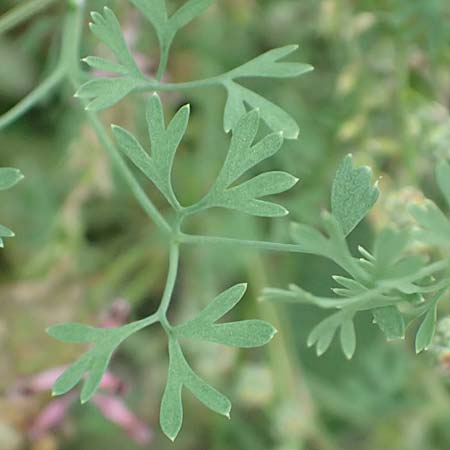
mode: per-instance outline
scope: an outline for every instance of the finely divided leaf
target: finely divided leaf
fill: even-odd
[[[162,399],[160,411],[160,425],[162,430],[167,437],[173,441],[175,440],[182,426],[183,417],[182,394],[183,385],[179,371],[171,359],[166,387]]]
[[[229,417],[231,406],[230,401],[223,395],[198,376],[191,368],[187,362],[184,356],[179,343],[175,339],[171,338],[169,342],[169,369],[168,380],[161,404],[160,415],[160,423],[163,431],[173,442],[181,429],[183,419],[182,392],[183,386],[190,390],[202,403],[210,409],[218,413]]]
[[[8,189],[12,187],[24,178],[22,174],[18,169],[10,168],[0,168],[0,190],[4,190]]]
[[[65,394],[74,388],[79,382],[85,373],[89,369],[91,362],[92,358],[92,354],[88,352],[81,357],[64,372],[56,381],[53,387],[53,395],[57,396]]]
[[[139,86],[139,80],[129,77],[119,77],[117,78],[97,78],[89,81],[82,85],[75,95],[77,97],[82,99],[91,100],[84,109],[91,111],[99,111],[114,105],[130,93]]]
[[[234,347],[245,348],[252,348],[262,346],[271,341],[276,331],[271,325],[266,322],[258,320],[245,320],[247,321],[234,322],[216,325],[209,324],[193,323],[177,331],[178,336],[192,339],[196,339],[205,341]]]
[[[220,319],[234,308],[242,299],[247,289],[247,283],[240,283],[224,291],[213,299],[201,312],[199,312],[194,320],[204,323],[213,323]]]
[[[311,346],[316,345],[316,352],[319,357],[324,354],[329,347],[337,330],[340,325],[342,318],[341,313],[336,313],[323,320],[317,325],[313,329],[310,333],[308,337],[307,343],[308,347],[313,347]]]
[[[102,14],[95,12],[91,14],[93,21],[90,25],[91,30],[97,38],[110,48],[116,57],[117,62],[111,62],[101,58],[91,56],[83,59],[84,62],[94,69],[112,73],[120,76],[112,77],[101,77],[93,79],[83,84],[76,93],[75,96],[87,100],[91,100],[86,107],[87,110],[97,111],[112,106],[141,85],[145,78],[136,64],[134,59],[129,50],[122,34],[119,22],[114,14],[109,8],[105,7]]]
[[[168,18],[165,0],[131,0],[135,7],[139,9],[154,27],[159,40],[161,47],[165,41],[165,36]]]
[[[351,155],[347,155],[344,159],[337,171],[332,188],[331,200],[332,212],[341,225],[344,233],[347,236],[367,214],[379,197],[379,190],[376,184],[372,186],[372,172],[370,168],[366,166],[354,168]]]
[[[82,324],[74,323],[63,324],[55,325],[47,329],[47,333],[52,337],[62,342],[69,343],[90,343],[98,340],[102,335],[106,335],[104,329],[96,328]]]
[[[169,22],[170,26],[174,31],[174,34],[180,29],[187,25],[194,19],[203,13],[213,2],[213,0],[189,0],[172,15]]]
[[[114,125],[112,126],[113,132],[120,148],[131,161],[154,183],[175,209],[179,204],[173,191],[171,180],[171,174],[176,151],[186,131],[190,112],[189,105],[185,105],[179,110],[166,128],[164,118],[164,114],[159,95],[155,94],[148,100],[146,116],[151,147],[151,156],[147,153],[134,136],[122,128]]]
[[[120,70],[132,75],[140,76],[141,73],[135,62],[135,61],[128,48],[122,33],[120,25],[115,15],[111,9],[105,7],[103,11],[103,15],[97,12],[90,13],[93,21],[90,25],[90,28],[93,34],[101,41],[110,48],[116,57],[119,64]],[[95,64],[99,62],[97,59],[89,59],[85,62]]]
[[[246,112],[246,104],[252,109],[258,109],[261,118],[271,130],[281,133],[284,138],[289,139],[297,139],[299,134],[299,128],[295,120],[286,112],[278,106],[256,93],[230,80],[223,84],[227,91],[227,101],[225,106],[224,121],[224,128],[227,133],[233,129],[241,118],[243,113]]]
[[[356,348],[356,338],[353,320],[353,315],[343,311],[334,314],[323,320],[312,330],[308,338],[307,345],[310,347],[314,345],[316,346],[316,352],[318,356],[323,355],[328,349],[332,342],[337,330],[340,329],[339,337],[342,350],[347,359],[351,359],[352,358]]]
[[[250,320],[220,324],[214,323],[232,309],[242,298],[246,289],[246,285],[241,284],[233,287],[225,291],[218,296],[202,311],[193,319],[175,328],[176,336],[185,338],[196,339],[232,346],[246,348],[256,347],[264,345],[272,339],[276,331],[271,325],[263,321],[257,320]]]
[[[424,350],[427,350],[431,343],[433,339],[435,333],[437,316],[437,302],[430,307],[423,320],[417,332],[415,342],[415,347],[416,353],[420,353]]]
[[[213,0],[188,0],[169,18],[164,0],[131,0],[134,5],[140,10],[154,27],[161,47],[168,50],[177,32],[206,10],[211,5]]]
[[[286,172],[267,172],[256,177],[235,187],[222,192],[214,196],[213,205],[237,210],[251,215],[263,217],[281,217],[288,214],[288,210],[282,206],[270,202],[259,200],[258,198],[276,194],[284,192],[292,188],[299,180]]]
[[[137,322],[120,327],[114,328],[96,328],[80,324],[63,324],[50,327],[47,331],[49,335],[63,342],[76,343],[94,343],[95,345],[66,370],[57,380],[54,385],[53,392],[54,395],[61,395],[66,393],[73,388],[84,378],[83,385],[80,397],[82,403],[89,401],[97,390],[106,371],[113,353],[124,340],[140,328],[139,322]]]
[[[342,323],[340,331],[340,340],[341,346],[345,356],[346,356],[348,360],[352,358],[356,348],[356,338],[355,329],[352,318],[348,318]]]
[[[203,200],[198,203],[202,209],[214,207],[223,207],[238,210],[252,215],[268,217],[284,216],[288,213],[285,207],[259,199],[263,197],[287,191],[297,183],[298,179],[285,172],[266,172],[236,186],[231,186],[238,178],[260,162],[276,153],[281,147],[283,140],[280,134],[275,133],[267,136],[253,146],[253,142],[258,131],[259,123],[259,115],[257,110],[248,113],[241,117],[234,129],[228,154],[223,166],[213,186]]]
[[[347,244],[342,228],[335,217],[328,213],[322,213],[322,223],[327,236],[308,225],[293,223],[291,227],[291,236],[293,240],[303,252],[326,257],[332,260],[355,278],[360,278],[366,276],[360,266],[360,262],[352,256]]]
[[[224,116],[224,128],[227,133],[234,128],[246,110],[246,106],[255,109],[259,109],[261,118],[273,131],[282,133],[286,139],[296,139],[300,133],[297,123],[287,112],[263,97],[235,82],[237,78],[251,77],[290,78],[299,76],[313,70],[311,65],[293,62],[280,62],[279,60],[289,55],[297,49],[298,45],[290,45],[268,51],[235,69],[225,74],[224,86],[227,91],[227,99]]]
[[[399,311],[397,307],[393,306],[385,306],[385,307],[373,309],[372,311],[374,322],[378,325],[380,329],[385,335],[388,340],[404,339],[405,335],[405,321],[402,314]]]
[[[298,45],[290,45],[270,50],[233,70],[229,74],[232,79],[243,77],[258,77],[281,78],[291,78],[296,77],[313,70],[312,66],[308,64],[297,63],[293,62],[279,62],[279,60],[289,55],[298,49]]]

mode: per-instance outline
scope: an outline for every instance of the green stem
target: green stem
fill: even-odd
[[[80,68],[79,59],[81,41],[83,26],[84,0],[70,0],[72,3],[65,17],[64,24],[64,30],[62,34],[62,43],[59,63],[66,69],[68,75],[77,79],[81,78],[82,72]]]
[[[160,82],[162,79],[166,70],[167,66],[170,47],[170,43],[169,45],[166,45],[161,48],[161,55],[159,65],[156,76],[157,81]]]
[[[276,243],[264,241],[246,240],[231,238],[210,236],[192,235],[184,233],[180,233],[180,242],[186,244],[209,245],[216,245],[238,247],[247,247],[259,250],[273,251],[293,253],[308,253],[300,244],[290,244]]]
[[[0,17],[0,34],[4,33],[24,21],[33,16],[51,4],[56,2],[56,0],[30,0],[27,2],[25,2],[7,12]]]
[[[193,81],[174,83],[162,83],[153,81],[148,79],[139,87],[135,89],[135,92],[156,91],[170,91],[185,90],[197,88],[201,88],[209,86],[222,85],[224,82],[226,73],[222,75]]]
[[[135,333],[145,328],[158,322],[159,318],[157,314],[153,314],[141,320],[130,323],[122,327],[123,329],[127,329],[128,331],[127,336],[130,336]]]
[[[179,244],[176,242],[172,242],[170,250],[169,263],[169,269],[166,284],[161,302],[157,312],[158,317],[166,331],[170,331],[170,326],[167,319],[167,313],[172,297],[174,289],[178,271],[179,261]]]
[[[4,114],[0,116],[0,130],[5,128],[22,116],[28,111],[37,103],[46,97],[56,86],[62,82],[65,76],[65,72],[61,66],[58,66],[42,83],[24,98],[16,105]]]

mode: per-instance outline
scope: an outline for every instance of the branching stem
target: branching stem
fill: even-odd
[[[213,245],[233,247],[246,247],[261,250],[280,252],[297,253],[307,253],[303,247],[299,244],[293,244],[277,243],[265,241],[247,240],[232,238],[211,236],[195,235],[180,233],[180,242],[186,244],[209,245]]]

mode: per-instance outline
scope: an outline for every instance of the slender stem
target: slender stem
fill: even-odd
[[[65,71],[59,65],[40,85],[31,92],[16,105],[4,114],[0,116],[0,130],[8,126],[27,112],[37,103],[48,95],[58,84],[62,82],[65,76]]]
[[[169,260],[169,269],[166,284],[161,302],[157,312],[159,318],[163,326],[170,327],[166,318],[168,309],[169,308],[173,293],[177,276],[179,263],[179,244],[176,242],[172,242],[171,244]]]
[[[126,328],[128,331],[128,336],[130,336],[140,330],[156,323],[160,320],[157,314],[153,314],[141,320],[130,323],[122,327],[124,329]]]
[[[171,227],[147,195],[133,175],[113,143],[110,139],[103,125],[97,116],[92,112],[86,111],[86,115],[89,122],[96,133],[99,140],[107,151],[110,157],[123,177],[127,182],[136,198],[146,213],[156,224],[160,229],[167,233],[171,233]],[[72,83],[75,89],[79,89],[79,81],[80,73],[78,60],[79,58],[79,51],[82,29],[83,5],[82,2],[73,5],[66,18],[64,38],[62,48],[60,65],[65,68]]]
[[[48,6],[57,1],[58,0],[30,0],[21,4],[7,12],[0,17],[0,34],[4,33],[24,21],[33,16]]]
[[[220,85],[224,83],[226,77],[224,73],[223,75],[192,81],[176,83],[164,83],[156,82],[152,80],[148,79],[137,88],[136,87],[135,92],[156,91],[165,91],[184,90],[197,88],[201,88],[205,87],[210,86]]]
[[[83,29],[84,0],[71,0],[72,3],[65,17],[64,24],[64,31],[62,34],[62,44],[59,64],[63,66],[66,70],[68,75],[73,78],[79,79],[82,73],[80,68],[79,59],[81,40]]]
[[[290,244],[276,243],[264,241],[246,240],[232,238],[209,236],[192,235],[184,233],[180,233],[180,242],[187,244],[210,245],[218,245],[239,247],[243,246],[260,250],[285,252],[296,253],[307,253],[301,245],[297,244]]]
[[[170,48],[170,44],[168,45],[164,45],[161,49],[161,53],[159,65],[156,76],[157,81],[159,82],[161,81],[163,77],[167,67],[168,59]]]

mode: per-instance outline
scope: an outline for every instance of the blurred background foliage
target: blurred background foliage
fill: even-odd
[[[354,153],[357,163],[370,164],[381,181],[382,197],[371,215],[350,237],[352,243],[370,247],[374,232],[386,224],[404,225],[410,221],[405,204],[422,199],[421,191],[441,204],[432,176],[436,159],[450,156],[450,2],[444,0],[220,0],[178,36],[168,64],[167,81],[183,81],[221,73],[269,49],[299,42],[298,60],[313,64],[316,71],[297,80],[254,80],[247,83],[288,110],[302,126],[299,141],[287,141],[278,156],[265,165],[290,171],[302,180],[284,199],[292,220],[316,224],[323,209],[329,207],[330,184],[339,160],[348,152]],[[122,345],[111,367],[131,388],[125,399],[129,407],[153,429],[153,439],[143,448],[213,450],[351,450],[429,450],[450,448],[450,408],[449,373],[429,354],[415,356],[411,341],[388,343],[363,314],[357,323],[359,340],[356,357],[348,363],[336,346],[319,360],[305,344],[307,334],[323,313],[314,308],[264,305],[256,301],[261,289],[266,285],[284,287],[292,281],[318,294],[329,295],[334,265],[317,257],[260,253],[241,249],[226,251],[211,247],[185,250],[170,319],[176,322],[192,314],[224,288],[248,279],[251,289],[235,314],[241,318],[258,317],[270,320],[281,332],[267,348],[255,351],[237,351],[204,344],[188,347],[190,359],[199,372],[230,396],[234,406],[231,423],[214,415],[186,394],[185,427],[175,444],[169,443],[158,429],[158,411],[167,368],[166,339],[157,327],[145,330]],[[64,85],[0,135],[0,165],[20,168],[27,178],[1,198],[2,223],[14,228],[17,238],[8,240],[0,255],[0,450],[141,449],[91,406],[74,406],[59,428],[32,440],[27,435],[27,427],[50,400],[49,394],[19,397],[10,394],[19,379],[71,361],[82,349],[53,342],[44,332],[54,322],[79,321],[95,324],[117,297],[130,303],[134,319],[150,314],[158,305],[166,277],[167,245],[115,172],[86,122],[69,85]],[[167,108],[172,112],[182,103],[191,102],[192,114],[188,133],[177,156],[174,177],[179,195],[186,204],[198,198],[212,182],[225,155],[228,139],[221,126],[225,94],[218,87],[162,95]],[[0,37],[0,109],[5,112],[31,90],[51,69],[58,53],[65,2],[60,1]],[[200,233],[288,241],[288,219],[264,220],[216,210],[189,222],[190,229]],[[110,6],[117,12],[129,43],[142,67],[151,75],[158,63],[158,49],[154,33],[127,1],[87,0],[88,11]],[[144,109],[145,95],[133,95],[101,115],[105,123],[118,123],[145,139]],[[105,52],[86,28],[81,56]],[[145,179],[141,183],[166,213],[171,214],[162,199]],[[1,0],[0,15],[23,1]],[[183,1],[169,0],[174,8]]]

